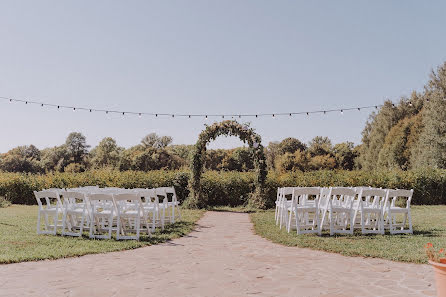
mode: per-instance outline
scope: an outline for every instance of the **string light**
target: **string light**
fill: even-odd
[[[171,113],[163,114],[147,112],[138,112],[126,111],[112,110],[78,107],[51,104],[49,103],[21,99],[17,99],[8,97],[0,97],[0,99],[6,100],[10,103],[19,102],[25,103],[27,105],[34,104],[39,105],[42,107],[57,107],[58,111],[62,108],[67,109],[72,109],[73,112],[77,110],[91,112],[104,112],[105,114],[114,113],[121,113],[123,116],[128,114],[137,116],[141,118],[142,115],[159,117],[157,116],[167,116],[172,118],[179,117],[189,118],[196,117],[203,117],[207,120],[210,116],[214,118],[219,117],[223,119],[228,118],[237,118],[241,119],[243,117],[247,118],[252,117],[258,118],[260,117],[271,116],[275,118],[286,116],[292,117],[294,115],[302,115],[306,114],[308,116],[311,114],[321,113],[325,114],[333,112],[339,112],[343,115],[345,111],[351,110],[372,109],[372,108],[377,109],[384,104],[377,105],[354,107],[335,109],[327,109],[308,111],[295,112],[277,113],[262,113],[256,114],[252,113],[240,114],[189,114]],[[413,102],[408,101],[409,106],[413,106]],[[425,98],[426,102],[430,102],[430,98]],[[392,102],[392,107],[396,107],[395,103]]]

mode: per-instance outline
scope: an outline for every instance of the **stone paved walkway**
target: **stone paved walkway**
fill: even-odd
[[[435,296],[432,269],[426,265],[406,264],[377,259],[350,258],[335,254],[276,245],[252,233],[252,225],[247,214],[216,212],[209,212],[198,222],[199,227],[189,235],[164,244],[127,251],[48,261],[0,265],[0,296],[202,296]]]

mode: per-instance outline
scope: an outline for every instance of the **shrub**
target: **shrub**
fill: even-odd
[[[438,169],[419,169],[421,170],[409,171],[394,170],[388,171],[359,171],[327,170],[304,172],[298,171],[281,174],[277,173],[269,173],[265,185],[265,189],[268,207],[273,207],[276,196],[277,187],[286,186],[356,186],[369,185],[374,187],[415,189],[412,204],[446,204],[446,177],[446,170]],[[190,177],[190,172],[186,170],[167,171],[159,170],[146,172],[136,171],[121,171],[101,169],[78,173],[58,172],[43,175],[38,174],[0,173],[0,196],[6,196],[11,203],[26,204],[36,204],[32,191],[47,188],[66,188],[93,185],[98,185],[102,187],[113,186],[128,188],[147,188],[169,186],[174,186],[181,202],[190,195],[188,185]],[[223,205],[234,206],[246,204],[251,194],[255,189],[256,174],[252,172],[227,172],[207,171],[202,175],[201,184],[203,193],[209,206]]]

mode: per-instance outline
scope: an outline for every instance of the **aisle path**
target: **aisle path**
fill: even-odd
[[[406,264],[377,259],[349,258],[340,255],[277,245],[253,234],[252,225],[247,214],[216,212],[208,212],[198,223],[198,228],[187,236],[167,243],[133,250],[50,261],[45,261],[4,265],[0,265],[0,296],[262,296],[435,296],[431,267],[426,265]]]

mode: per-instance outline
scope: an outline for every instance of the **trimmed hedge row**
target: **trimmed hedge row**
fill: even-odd
[[[47,188],[66,188],[93,185],[98,185],[102,187],[111,186],[126,188],[147,188],[169,186],[174,186],[181,202],[189,195],[188,183],[191,175],[188,171],[165,171],[161,170],[148,172],[128,171],[123,172],[106,170],[95,170],[82,173],[52,173],[44,175],[39,175],[12,173],[0,173],[0,196],[4,196],[13,203],[22,204],[36,204],[32,191]],[[282,186],[356,186],[369,185],[374,187],[415,189],[412,204],[446,204],[446,170],[434,169],[426,169],[414,171],[328,171],[294,172],[283,174],[270,173],[267,178],[266,187],[269,207],[273,207],[276,196],[277,187]],[[201,183],[203,192],[207,197],[209,206],[223,205],[236,206],[246,204],[250,194],[255,188],[255,174],[251,172],[222,172],[208,171],[202,175]]]

